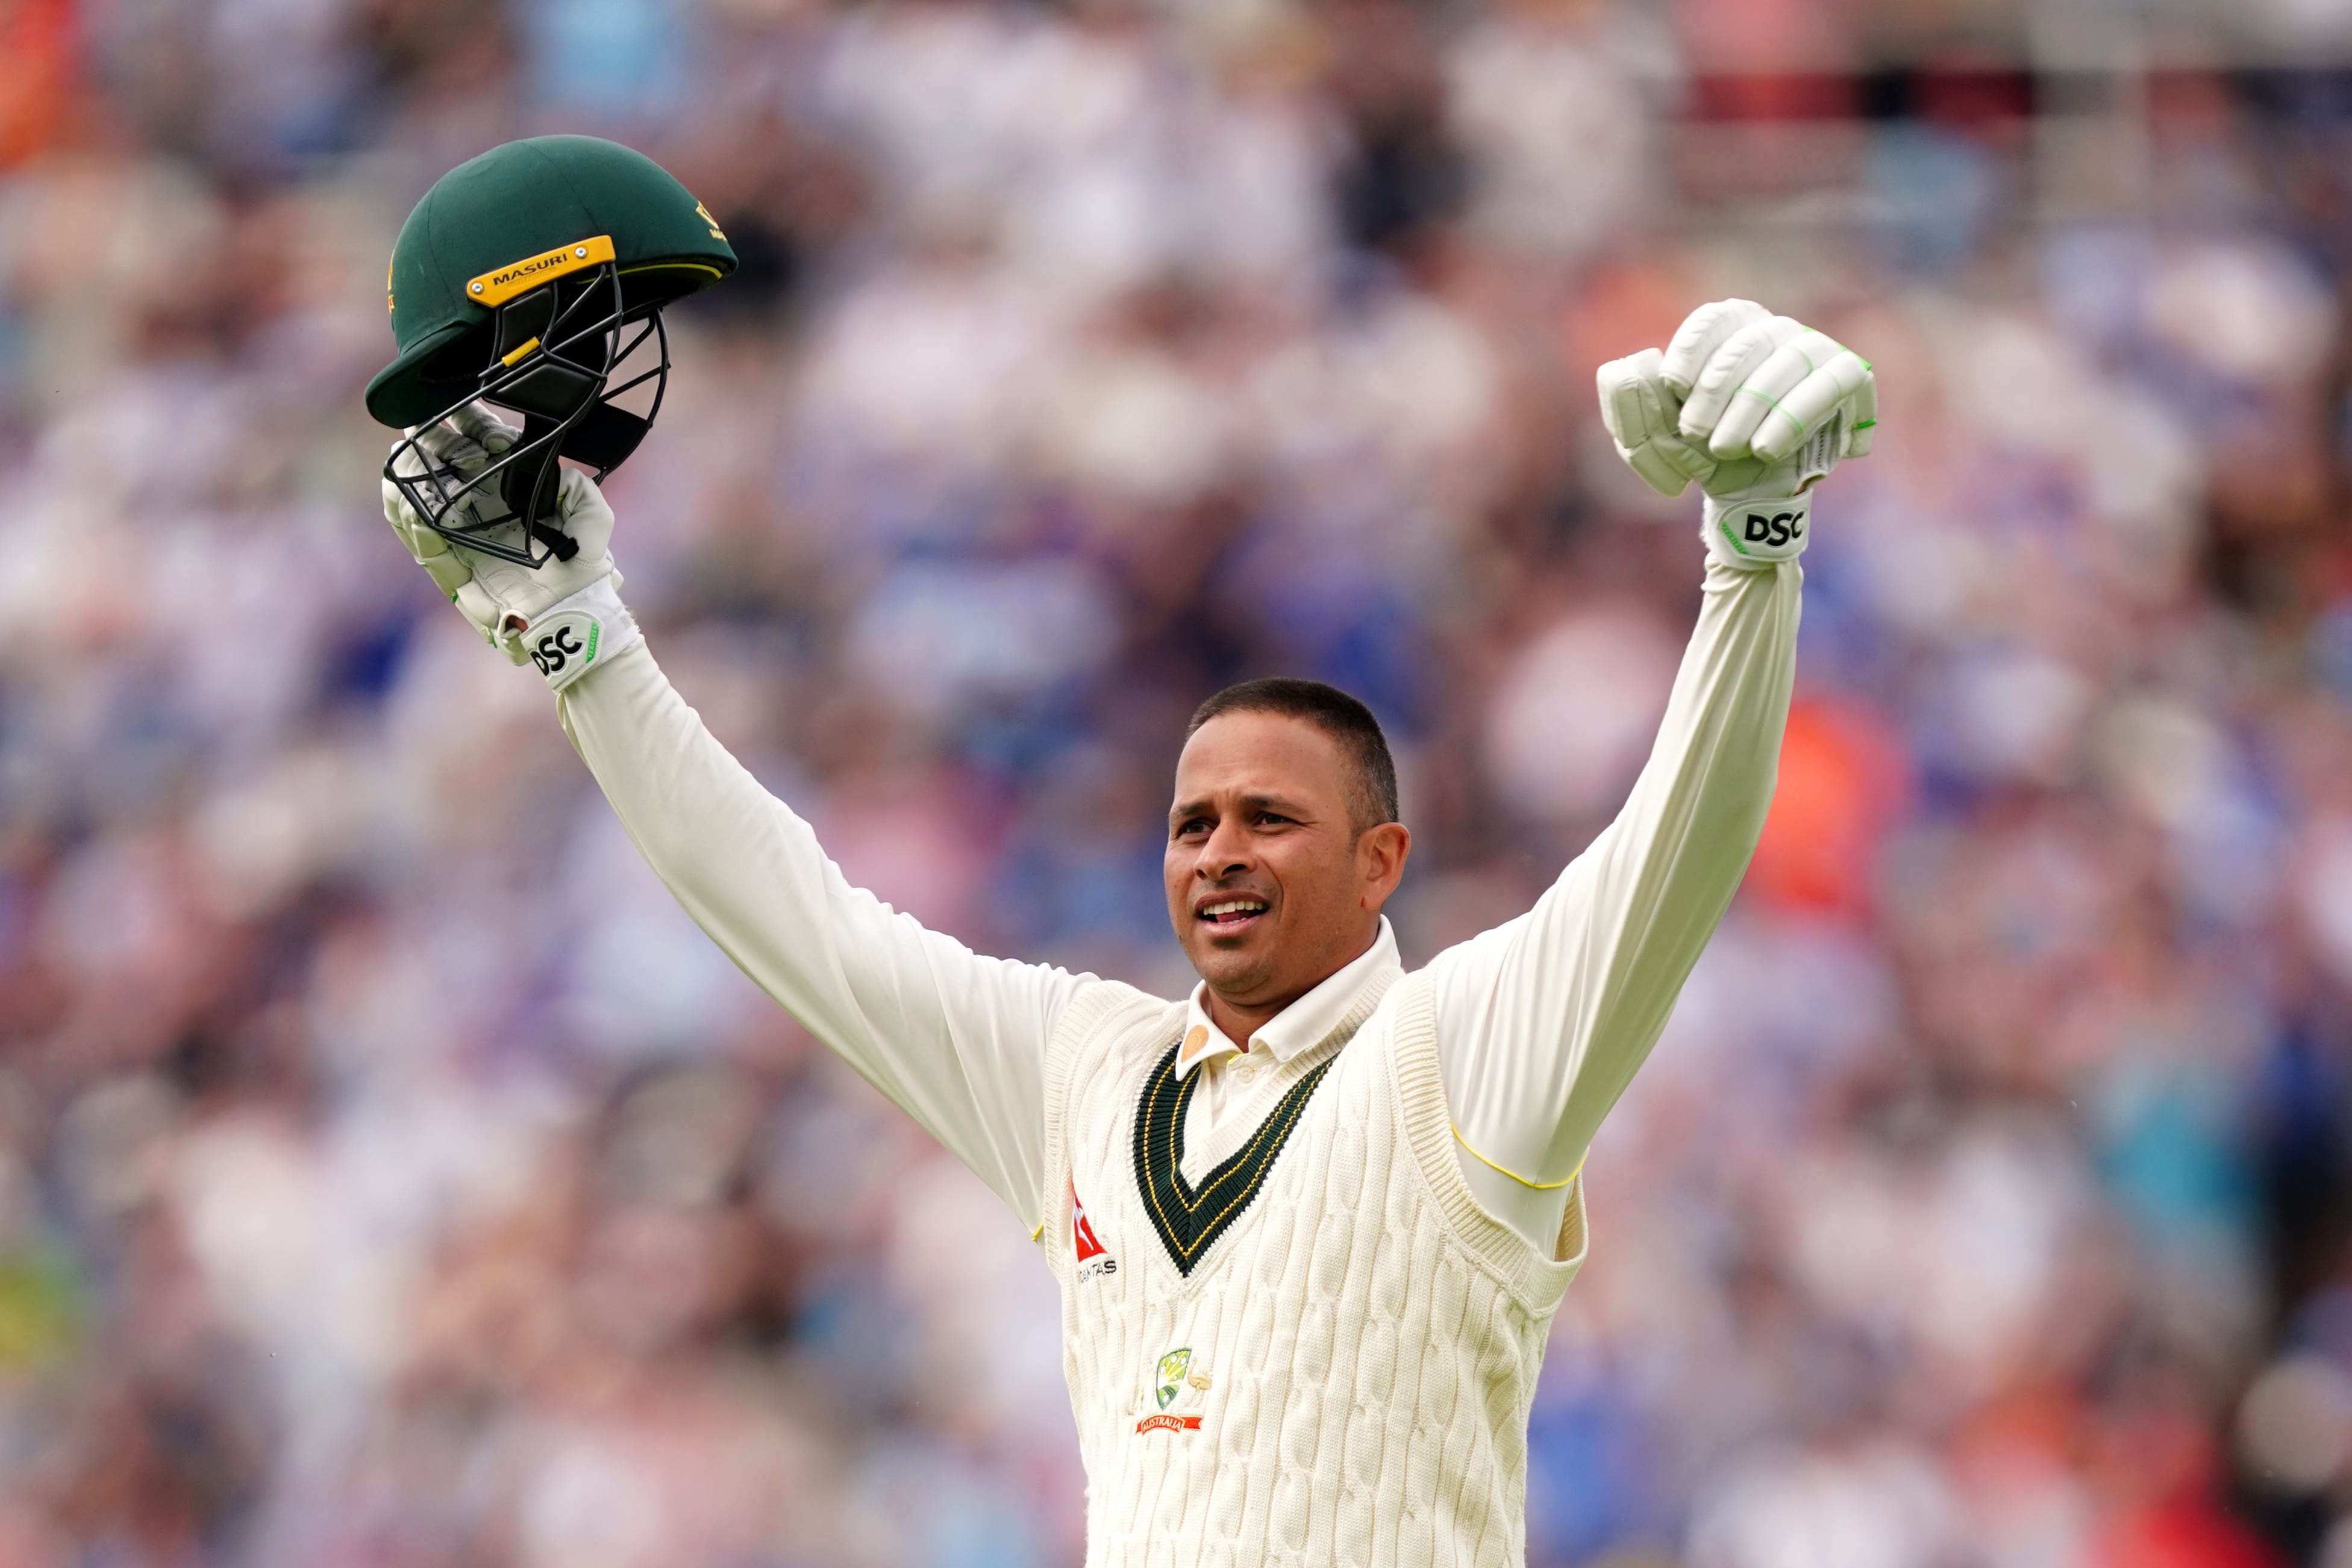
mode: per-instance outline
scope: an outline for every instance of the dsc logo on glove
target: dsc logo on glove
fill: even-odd
[[[1784,512],[1769,515],[1751,511],[1747,514],[1743,531],[1745,542],[1775,548],[1785,545],[1804,536],[1805,514],[1801,512]]]
[[[543,675],[551,675],[564,669],[571,656],[585,653],[593,660],[595,637],[593,624],[589,643],[584,645],[572,638],[572,626],[564,623],[551,633],[541,637],[530,651],[530,659]]]

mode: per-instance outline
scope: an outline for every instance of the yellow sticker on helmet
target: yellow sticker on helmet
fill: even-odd
[[[695,209],[697,214],[706,224],[712,237],[725,242],[726,237],[717,222],[705,204],[698,201]]]
[[[611,236],[600,235],[555,248],[491,270],[470,279],[467,286],[467,301],[487,307],[496,307],[550,280],[583,268],[614,260],[615,254]]]

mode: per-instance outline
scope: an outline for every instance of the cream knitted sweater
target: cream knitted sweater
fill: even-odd
[[[1063,1291],[1065,1364],[1087,1472],[1089,1568],[1132,1564],[1517,1564],[1523,1559],[1526,1421],[1550,1317],[1584,1253],[1580,1193],[1549,1257],[1480,1209],[1456,1160],[1439,1070],[1432,988],[1423,975],[1370,988],[1338,1027],[1258,1086],[1198,1188],[1172,1178],[1185,1091],[1168,1070],[1184,1023],[1181,1009],[1121,988],[1096,992],[1069,1009],[1047,1056],[1046,1150],[1050,1167],[1068,1171],[1044,1239]]]

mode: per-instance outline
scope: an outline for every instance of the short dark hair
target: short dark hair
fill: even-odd
[[[1357,830],[1400,820],[1398,784],[1391,752],[1378,720],[1365,704],[1334,685],[1301,677],[1277,676],[1249,680],[1229,686],[1206,699],[1193,711],[1185,732],[1188,740],[1208,722],[1225,714],[1239,712],[1271,713],[1306,720],[1339,743],[1356,766],[1357,777],[1351,806]]]

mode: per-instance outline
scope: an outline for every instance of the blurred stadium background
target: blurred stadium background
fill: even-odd
[[[593,130],[661,157],[723,218],[745,271],[676,319],[681,370],[654,440],[612,484],[630,596],[679,685],[866,885],[982,947],[1180,986],[1156,883],[1158,816],[1183,712],[1228,678],[1307,672],[1366,695],[1400,739],[1419,851],[1395,919],[1416,957],[1519,909],[1610,813],[1643,754],[1696,599],[1695,502],[1660,505],[1613,464],[1591,407],[1591,369],[1727,292],[1769,300],[1874,356],[1885,404],[1878,452],[1826,492],[1780,801],[1744,894],[1590,1164],[1596,1249],[1559,1321],[1533,1427],[1531,1558],[1541,1568],[2348,1568],[2352,1497],[2352,569],[2345,271],[2352,247],[2352,13],[2333,1],[1676,0],[1132,0],[835,6],[823,0],[0,0],[0,1568],[1010,1567],[1076,1562],[1080,1496],[1049,1281],[1009,1216],[736,976],[639,866],[530,677],[474,645],[383,529],[361,383],[389,353],[380,276],[399,218],[443,169],[513,135]]]

